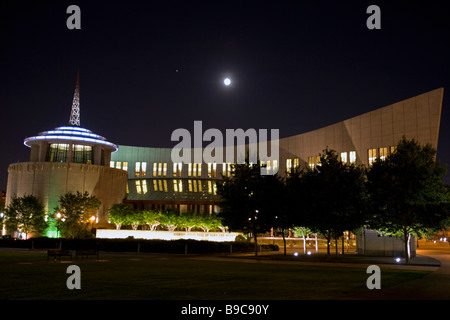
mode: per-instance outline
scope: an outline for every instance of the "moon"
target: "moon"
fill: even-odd
[[[224,84],[227,86],[229,86],[231,84],[231,80],[229,78],[225,78],[224,80]]]

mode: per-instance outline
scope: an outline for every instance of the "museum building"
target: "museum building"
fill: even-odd
[[[443,88],[440,88],[316,130],[284,138],[279,139],[279,157],[264,162],[269,173],[276,172],[283,176],[293,168],[306,165],[312,168],[319,163],[319,155],[327,147],[337,152],[343,162],[369,166],[377,157],[382,159],[394,151],[398,142],[404,136],[408,139],[415,139],[422,144],[429,144],[437,150],[443,95]],[[232,162],[226,162],[225,157],[222,162],[206,163],[174,163],[171,159],[172,148],[155,148],[119,145],[118,151],[111,155],[110,167],[127,171],[128,178],[126,188],[127,196],[124,202],[132,203],[135,207],[145,209],[175,210],[181,212],[190,211],[212,213],[220,210],[220,198],[217,194],[216,184],[222,177],[231,175]]]
[[[12,163],[8,169],[6,205],[10,203],[12,197],[30,194],[40,197],[49,213],[57,206],[59,196],[67,192],[86,191],[103,202],[96,215],[99,228],[114,228],[108,222],[108,210],[115,203],[128,203],[139,209],[170,210],[211,214],[220,211],[220,198],[217,192],[217,182],[231,173],[233,161],[228,161],[185,163],[172,161],[172,148],[157,148],[115,144],[85,128],[80,127],[79,78],[77,82],[70,116],[69,125],[43,132],[25,139],[24,144],[31,149],[29,162]],[[443,95],[443,87],[316,130],[278,139],[278,156],[264,162],[269,174],[278,172],[282,177],[292,168],[306,165],[312,168],[318,164],[320,154],[327,147],[337,152],[343,162],[370,166],[375,159],[385,157],[395,150],[396,145],[404,135],[408,139],[415,139],[422,144],[429,144],[437,150]]]

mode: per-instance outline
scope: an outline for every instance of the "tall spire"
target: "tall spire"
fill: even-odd
[[[70,117],[69,124],[75,126],[80,126],[80,105],[79,84],[79,69],[77,72],[77,77],[76,86],[74,94],[71,112]]]

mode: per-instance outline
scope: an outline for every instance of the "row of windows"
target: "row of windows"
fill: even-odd
[[[396,149],[395,145],[390,147],[385,147],[368,149],[368,161],[369,167],[378,158],[384,160],[388,154],[388,149],[392,154]],[[188,171],[188,177],[202,177],[202,163],[190,163],[187,165]],[[153,163],[153,177],[166,177],[168,164],[166,163]],[[352,164],[356,163],[356,151],[340,152],[340,158],[342,162]],[[136,162],[135,167],[135,177],[147,177],[147,162]],[[268,161],[261,161],[261,165],[266,165],[267,172],[269,175],[278,171],[278,160],[270,160]],[[300,158],[291,158],[286,160],[286,168],[288,172],[300,166]],[[217,178],[217,163],[207,163],[207,178]],[[182,177],[183,163],[173,163],[172,177]],[[111,167],[128,171],[128,162],[114,161],[110,161],[110,167]],[[310,156],[308,159],[308,165],[311,169],[320,164],[320,156]],[[232,165],[231,163],[222,163],[222,174],[229,177],[231,175]]]
[[[193,180],[191,179],[187,180],[187,188],[182,179],[172,179],[172,187],[170,192],[181,192],[185,191],[197,193],[207,192],[208,194],[217,195],[217,190],[216,181],[207,180],[204,187],[201,180]],[[153,192],[169,192],[169,185],[171,180],[163,179],[154,179],[153,182]],[[147,180],[143,180],[135,180],[135,185],[137,194],[148,194],[149,187],[147,184]],[[206,190],[204,190],[206,186]]]
[[[69,158],[69,150],[71,146],[71,157],[70,162],[75,163],[80,163],[91,164],[93,160],[93,150],[92,146],[81,145],[57,144],[50,144],[47,150],[46,161],[51,162],[68,162]]]
[[[189,163],[187,166],[187,177],[202,177],[202,163]],[[153,177],[167,177],[168,163],[153,163]],[[147,177],[147,162],[135,162],[135,177]],[[218,175],[218,167],[217,163],[207,163],[207,174],[208,178],[216,178]],[[114,161],[110,161],[110,167],[124,170],[128,172],[128,162]],[[173,177],[181,177],[182,175],[183,166],[182,163],[173,163],[173,167],[172,174]],[[225,176],[230,176],[232,167],[231,168],[232,163],[222,163],[222,174]],[[268,161],[268,166],[271,166],[270,161]]]
[[[396,151],[396,146],[391,146],[388,148],[389,147],[384,147],[368,149],[368,163],[370,167],[377,158],[379,158],[381,160],[385,160],[388,155],[388,149],[391,155],[393,153]]]

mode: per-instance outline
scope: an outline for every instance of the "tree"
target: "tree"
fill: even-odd
[[[149,225],[151,231],[155,231],[157,227],[161,224],[161,219],[162,213],[149,210],[145,210],[142,212],[144,223],[148,225]]]
[[[383,160],[379,159],[374,162],[367,175],[367,186],[370,195],[372,216],[370,223],[371,228],[379,230],[395,235],[401,236],[404,242],[406,259],[408,263],[410,256],[410,249],[409,245],[411,233],[420,238],[422,234],[430,230],[441,230],[446,227],[449,217],[449,190],[442,180],[447,170],[435,160],[436,152],[429,144],[422,146],[414,139],[408,141],[404,136],[399,142],[395,151],[389,155]]]
[[[92,236],[92,222],[91,217],[94,216],[96,210],[100,207],[101,203],[99,199],[94,196],[90,196],[88,192],[81,193],[78,191],[75,193],[69,192],[60,196],[59,199],[59,206],[54,209],[54,213],[57,217],[57,227],[64,237],[75,238],[83,238]],[[58,212],[60,217],[58,219]]]
[[[22,197],[13,197],[10,204],[5,211],[5,224],[8,229],[17,230],[26,234],[26,238],[29,233],[33,233],[42,234],[48,226],[45,218],[46,214],[45,209],[39,198],[32,195],[25,195]]]
[[[132,222],[130,222],[130,218],[134,209],[128,205],[126,204],[120,203],[122,204],[113,204],[109,210],[109,221],[110,221],[116,225],[116,229],[118,230],[120,229],[122,225],[128,225]]]
[[[303,191],[303,196],[305,200],[305,208],[308,212],[308,227],[322,234],[327,240],[327,254],[330,255],[330,243],[333,238],[336,242],[336,256],[337,254],[337,239],[343,236],[344,231],[351,231],[360,227],[365,223],[367,199],[364,182],[365,182],[364,170],[360,167],[346,164],[340,161],[335,151],[327,149],[320,156],[320,162],[314,169],[310,170],[303,174],[302,179],[304,184]]]
[[[218,194],[222,197],[223,201],[221,204],[222,210],[220,214],[224,224],[231,229],[240,230],[251,233],[254,240],[255,250],[255,257],[258,253],[257,234],[265,232],[272,226],[273,218],[270,214],[270,210],[264,205],[264,197],[268,197],[264,190],[267,179],[260,174],[260,163],[251,165],[247,161],[246,163],[233,165],[231,177],[223,177],[223,180],[218,185]]]

